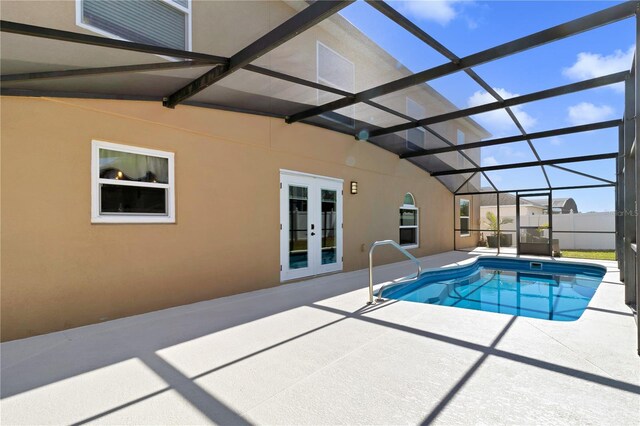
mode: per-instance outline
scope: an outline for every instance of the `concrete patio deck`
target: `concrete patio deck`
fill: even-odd
[[[398,301],[367,307],[367,270],[342,273],[260,291],[213,300],[3,344],[1,346],[1,424],[325,424],[578,424],[635,425],[640,417],[640,364],[636,349],[634,317],[623,302],[623,288],[614,262],[598,262],[610,268],[584,315],[576,322],[556,322],[462,309]],[[420,259],[426,268],[465,262],[474,257],[470,253],[450,252]],[[375,268],[377,282],[407,274],[407,262]]]

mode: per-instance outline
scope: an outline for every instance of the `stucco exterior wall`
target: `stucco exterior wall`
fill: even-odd
[[[119,101],[2,97],[1,217],[2,340],[10,340],[222,296],[279,285],[279,169],[287,169],[344,179],[344,271],[367,267],[367,247],[377,239],[398,239],[399,208],[406,192],[414,193],[420,212],[420,247],[412,251],[417,257],[453,249],[453,195],[438,181],[405,160],[375,146],[344,135],[302,124],[288,125],[278,119],[183,106],[171,111],[156,103]],[[175,152],[176,224],[90,224],[91,143],[92,139]],[[377,254],[380,264],[402,259],[390,250],[383,249]],[[359,194],[349,195],[348,182],[359,181]]]

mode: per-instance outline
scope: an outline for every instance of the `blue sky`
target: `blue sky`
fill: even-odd
[[[402,13],[458,56],[462,57],[494,46],[603,9],[619,3],[608,1],[389,1],[391,6]],[[526,94],[630,68],[635,38],[635,20],[628,19],[623,21],[474,68],[476,72],[504,97]],[[533,132],[622,117],[624,107],[624,94],[620,87],[610,86],[514,107],[514,111],[528,132]],[[446,59],[361,0],[342,10],[341,14],[414,73],[444,63]],[[542,160],[617,151],[617,128],[532,141]],[[429,82],[432,86],[461,109],[494,100],[462,72]],[[527,143],[521,143],[483,148],[481,153],[483,165],[504,164],[536,160]],[[489,176],[500,189],[546,186],[541,170],[537,168],[524,170],[492,172]],[[614,211],[614,190],[608,188],[603,190],[573,190],[570,195],[575,198],[581,211]],[[500,111],[472,117],[497,137],[520,134],[504,112]],[[615,181],[615,160],[604,160],[592,163],[568,164],[564,166]],[[596,181],[547,167],[552,186],[598,184]]]

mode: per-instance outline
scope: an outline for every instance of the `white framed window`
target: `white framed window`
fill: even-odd
[[[458,152],[457,155],[458,169],[462,169],[466,168],[466,161],[464,157],[461,152]],[[465,134],[462,130],[458,129],[457,130],[457,145],[461,145],[465,144]]]
[[[466,199],[459,199],[459,222],[460,236],[465,237],[470,235],[470,200]]]
[[[94,0],[76,0],[76,25],[102,35],[116,39],[183,50],[191,50],[191,0],[120,0],[116,1]]]
[[[415,248],[419,247],[419,211],[416,206],[415,199],[411,193],[407,193],[404,198],[404,203],[400,207],[399,244],[405,248]]]
[[[406,146],[408,150],[416,151],[421,150],[426,148],[426,132],[424,128],[420,127],[416,128],[413,128],[406,131]],[[406,99],[406,112],[408,116],[418,120],[426,118],[426,108],[412,99],[408,97]]]
[[[91,223],[175,223],[175,200],[174,153],[93,140],[92,145],[91,177],[92,209]]]
[[[321,84],[352,93],[355,93],[355,65],[345,57],[341,55],[321,42],[317,40],[317,82]],[[321,115],[323,118],[343,124],[351,128],[355,128],[355,106],[349,106],[337,112],[328,112]],[[320,106],[335,99],[335,95],[326,91],[317,90],[317,101]]]

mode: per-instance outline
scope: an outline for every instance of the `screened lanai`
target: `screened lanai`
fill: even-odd
[[[477,33],[483,47],[477,50],[455,38],[450,40],[444,28],[439,36],[428,33],[406,7],[390,1],[287,1],[297,12],[292,16],[284,12],[279,2],[214,2],[224,20],[216,20],[214,39],[192,41],[185,31],[172,32],[160,16],[157,22],[131,22],[129,27],[105,29],[118,37],[95,36],[46,26],[46,16],[3,16],[1,44],[2,92],[4,96],[111,99],[162,103],[166,108],[199,107],[262,115],[329,129],[375,145],[409,161],[439,180],[454,194],[454,237],[456,249],[498,253],[555,255],[582,238],[603,241],[612,246],[626,285],[626,303],[637,308],[638,268],[636,259],[638,172],[636,148],[639,79],[637,71],[638,1],[619,2],[602,9],[585,1],[572,16],[547,16],[545,27],[509,22],[503,25],[521,25],[520,38],[506,40],[499,28],[484,28]],[[592,74],[568,70],[561,85],[539,78],[551,58],[568,65],[595,39],[618,40],[631,47],[626,69],[604,68]],[[331,32],[337,46],[347,46],[364,55],[371,66],[356,72],[352,61],[323,44],[308,50],[303,38],[319,30]],[[582,210],[598,210],[589,199],[606,200],[610,215],[580,223],[567,217]],[[126,13],[116,9],[106,12],[88,1],[76,20],[98,26],[103,13]],[[617,91],[619,103],[606,114],[595,114],[604,90]],[[533,123],[532,111],[556,111],[559,117],[570,107],[570,121],[559,119]],[[137,36],[135,25],[148,25],[158,31],[161,42]],[[189,2],[175,1],[176,9],[190,14]],[[455,140],[445,138],[451,128],[463,129]],[[248,28],[242,21],[248,15],[261,17]],[[575,207],[562,210],[569,199],[578,200]],[[569,55],[568,39],[580,47]],[[492,121],[501,123],[497,132],[485,124]],[[191,50],[192,44],[208,47],[204,50]]]

